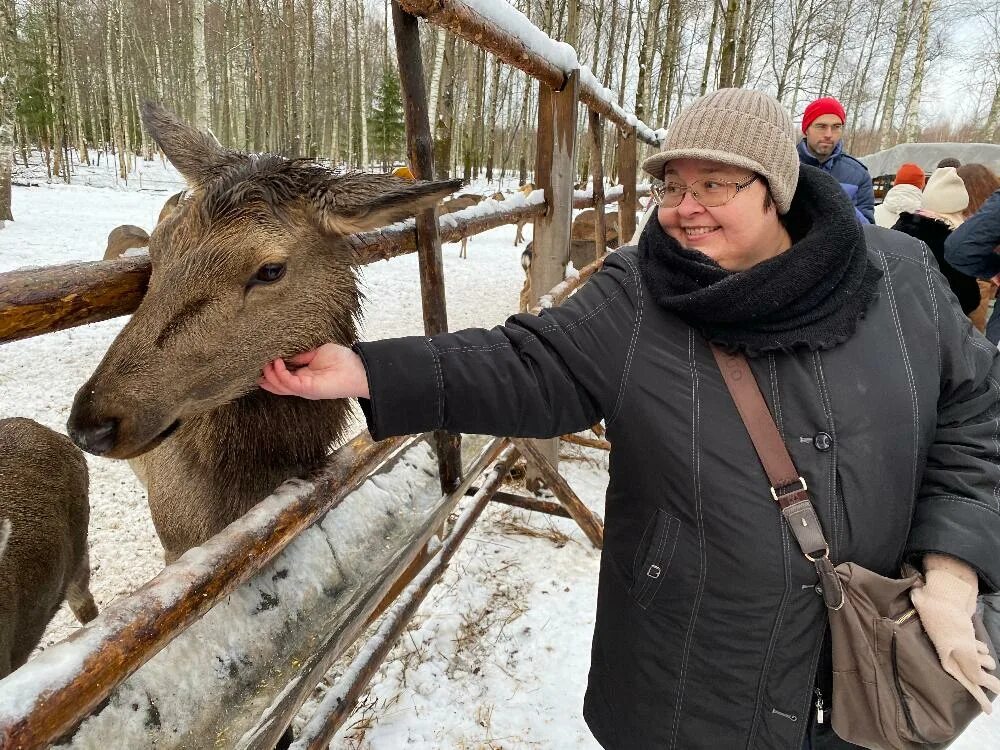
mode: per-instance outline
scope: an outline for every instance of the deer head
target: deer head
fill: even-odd
[[[347,236],[409,217],[456,190],[461,181],[412,182],[389,176],[358,173],[338,177],[310,162],[268,154],[242,154],[227,149],[158,106],[146,104],[142,120],[161,149],[189,183],[191,193],[152,232],[149,247],[152,269],[148,290],[138,309],[116,338],[92,377],[77,393],[68,424],[69,435],[86,451],[115,458],[131,458],[154,448],[184,420],[234,401],[254,390],[264,363],[331,341],[349,345],[355,341],[360,298],[354,273],[355,256]]]

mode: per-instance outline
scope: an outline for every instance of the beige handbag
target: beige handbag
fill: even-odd
[[[730,355],[712,345],[713,353],[771,484],[771,492],[806,558],[815,565],[828,611],[833,649],[833,689],[831,719],[834,731],[841,739],[874,750],[912,750],[934,747],[952,740],[982,711],[974,698],[942,668],[939,658],[910,601],[910,589],[923,585],[923,577],[908,567],[900,579],[888,579],[852,562],[831,565],[829,548],[803,478],[797,472],[747,362],[743,355]],[[990,645],[991,656],[997,656],[978,614],[973,620],[978,639]]]

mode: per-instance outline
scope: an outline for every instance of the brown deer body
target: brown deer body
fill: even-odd
[[[0,420],[0,517],[9,531],[5,549],[0,549],[0,679],[24,664],[41,639],[45,629],[65,598],[82,624],[97,616],[97,609],[89,590],[90,569],[87,542],[89,511],[87,466],[82,452],[65,437],[29,419],[10,418]]]
[[[94,454],[127,459],[146,486],[153,520],[168,562],[212,536],[273,491],[277,485],[316,466],[347,426],[347,402],[274,397],[255,385],[265,362],[331,342],[354,344],[360,301],[349,235],[400,220],[434,204],[458,188],[459,181],[414,183],[386,175],[349,174],[338,177],[313,163],[269,155],[246,155],[228,150],[159,107],[145,105],[142,119],[156,141],[193,190],[155,229],[150,240],[152,271],[147,294],[88,382],[79,390],[67,425],[75,443]]]
[[[123,253],[130,249],[147,247],[149,243],[149,235],[143,228],[133,225],[120,225],[109,232],[106,250],[103,257],[104,260],[111,260],[121,257]]]
[[[484,200],[483,196],[475,194],[460,194],[454,198],[443,202],[440,211],[441,215],[459,211],[472,206],[477,205]],[[459,258],[467,258],[468,237],[462,237]]]

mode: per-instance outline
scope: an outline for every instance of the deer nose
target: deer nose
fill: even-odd
[[[82,426],[75,426],[69,429],[70,438],[81,448],[94,455],[103,455],[112,449],[116,442],[119,421],[113,418],[97,424]]]

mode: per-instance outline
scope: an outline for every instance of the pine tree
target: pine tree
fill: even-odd
[[[386,66],[378,92],[372,106],[372,110],[368,117],[369,135],[374,148],[381,158],[383,168],[387,171],[390,164],[403,155],[405,148],[405,132],[403,119],[400,83],[395,70],[390,66]]]

